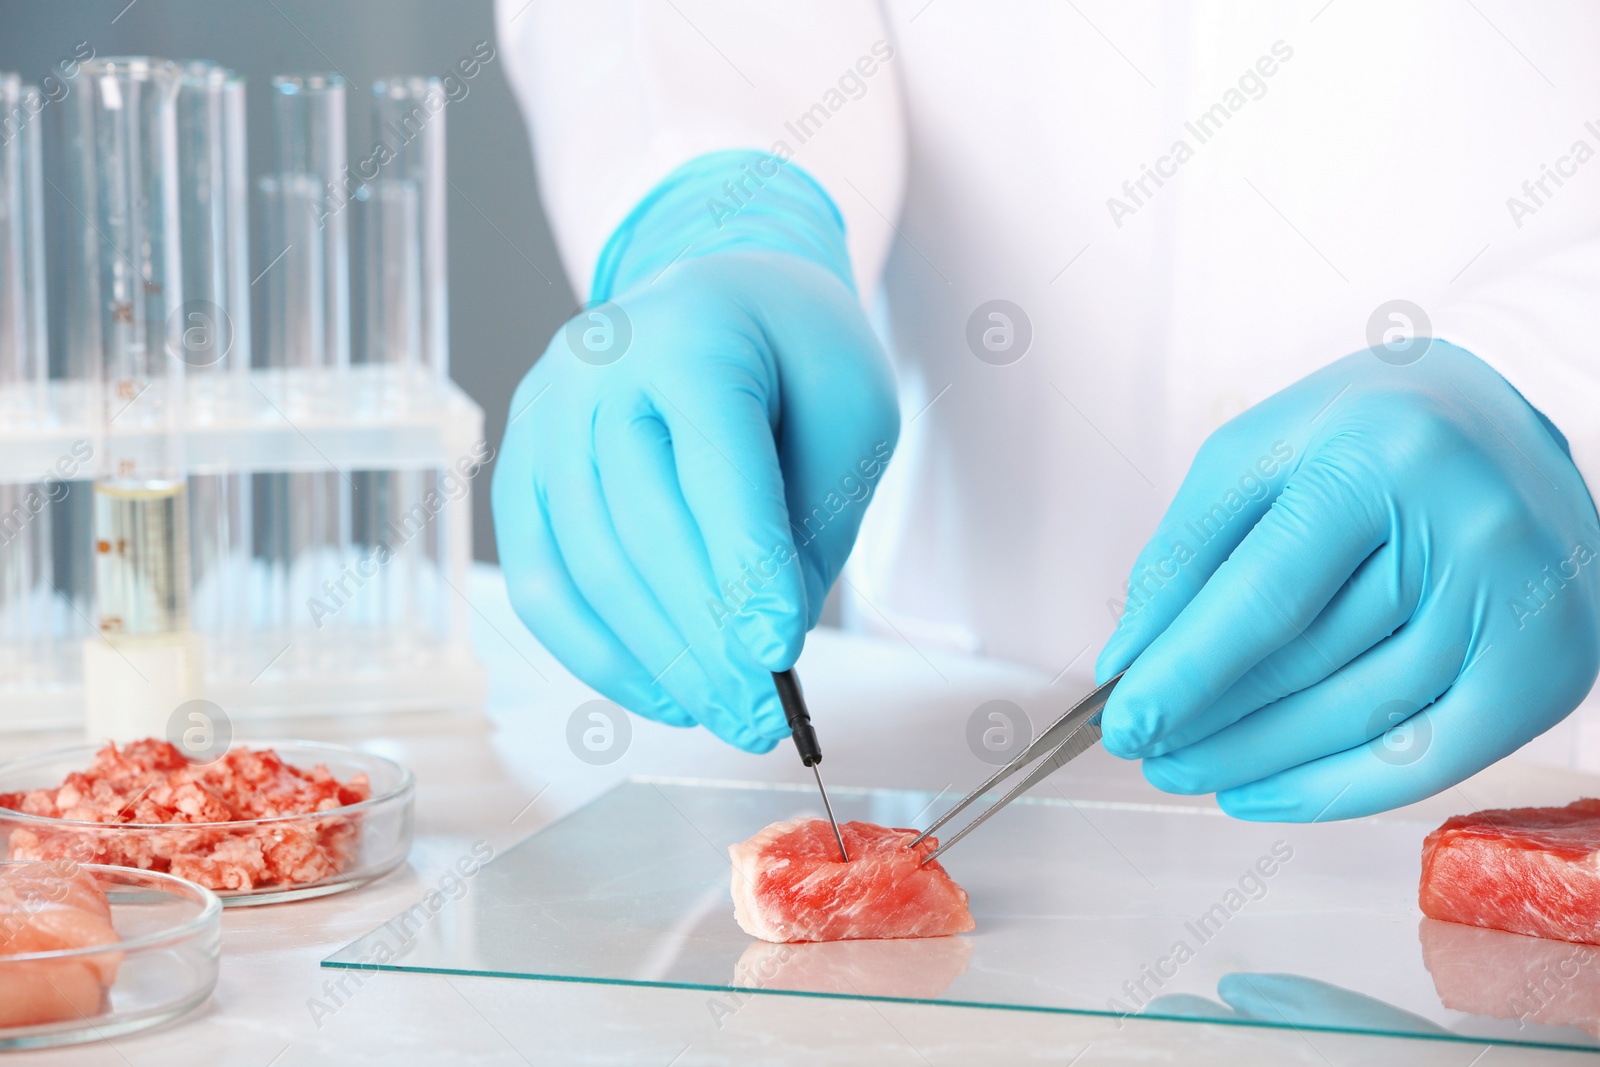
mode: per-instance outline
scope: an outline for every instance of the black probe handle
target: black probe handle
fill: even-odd
[[[774,682],[797,750],[805,766],[810,767],[821,762],[822,756],[819,743],[805,703],[798,678],[792,669],[773,673]]]

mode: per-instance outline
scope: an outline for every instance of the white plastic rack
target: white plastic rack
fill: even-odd
[[[193,537],[195,624],[205,651],[204,696],[232,715],[285,717],[416,711],[476,711],[487,695],[486,675],[470,649],[466,578],[471,559],[471,498],[476,470],[485,456],[482,410],[452,382],[400,376],[385,366],[359,366],[342,371],[258,371],[190,384],[185,438],[192,484],[209,476],[325,472],[408,471],[429,487],[393,506],[397,526],[366,542],[354,541],[341,554],[279,566],[262,557],[248,530],[239,531],[232,553],[216,551],[215,538]],[[0,484],[10,489],[8,510],[0,511],[0,551],[12,550],[30,534],[58,549],[31,598],[14,596],[8,610],[28,613],[0,637],[0,731],[70,728],[82,721],[81,642],[93,632],[92,591],[85,580],[91,532],[85,523],[99,433],[85,383],[55,381],[44,390],[41,417],[30,425],[0,418]],[[418,612],[409,622],[394,619],[391,567],[405,568],[403,600]],[[296,585],[306,594],[286,603],[286,587]],[[43,474],[63,470],[78,476],[64,481]]]

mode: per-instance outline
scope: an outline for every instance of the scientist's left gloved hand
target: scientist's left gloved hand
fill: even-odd
[[[1129,667],[1103,714],[1105,747],[1126,758],[1143,758],[1147,780],[1169,793],[1216,793],[1224,811],[1244,819],[1301,821],[1355,817],[1410,803],[1447,788],[1513,751],[1566,716],[1590,690],[1600,666],[1600,530],[1593,501],[1558,432],[1488,365],[1451,344],[1421,340],[1423,357],[1399,366],[1368,349],[1334,363],[1240,415],[1209,438],[1132,573],[1125,614],[1096,665],[1100,680]]]

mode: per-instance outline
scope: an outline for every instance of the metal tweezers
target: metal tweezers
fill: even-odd
[[[940,855],[1004,807],[1065,764],[1084,752],[1102,737],[1101,714],[1111,693],[1123,676],[1121,672],[1082,698],[1025,748],[1018,756],[973,790],[909,843],[907,847],[916,845],[943,826],[994,787],[1042,756],[1041,762],[1007,793],[976,818],[932,851],[922,862],[926,863]]]

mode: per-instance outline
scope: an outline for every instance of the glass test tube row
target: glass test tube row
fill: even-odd
[[[42,509],[17,531],[6,526],[21,498],[43,486],[0,486],[0,643],[15,651],[29,638],[80,636],[82,579],[58,580],[76,537],[51,534],[52,516],[78,528],[92,521],[99,630],[135,633],[187,629],[190,619],[209,632],[323,626],[312,605],[320,599],[340,625],[400,625],[425,631],[439,627],[444,528],[415,506],[439,485],[438,471],[394,471],[187,475],[179,405],[188,396],[191,418],[225,417],[251,367],[243,81],[215,64],[129,58],[90,61],[78,73],[66,119],[66,196],[82,209],[83,228],[63,243],[69,287],[65,357],[58,376],[87,382],[100,415],[92,510],[81,493]],[[376,178],[346,196],[344,83],[334,75],[273,79],[278,169],[260,184],[268,248],[283,250],[265,287],[264,368],[341,370],[351,365],[350,255],[346,207],[359,219],[363,342],[355,363],[381,363],[402,375],[444,378],[448,373],[444,243],[444,95],[437,79],[389,78],[375,85],[374,131],[393,153]],[[14,425],[39,415],[47,378],[39,173],[39,122],[0,129],[0,416]],[[289,417],[326,403],[391,404],[395,396],[352,397],[342,382],[321,398],[307,388],[289,389]],[[370,561],[381,545],[388,557],[373,590],[355,599],[346,580],[352,565]],[[0,119],[27,114],[30,91],[14,76],[0,76]]]

